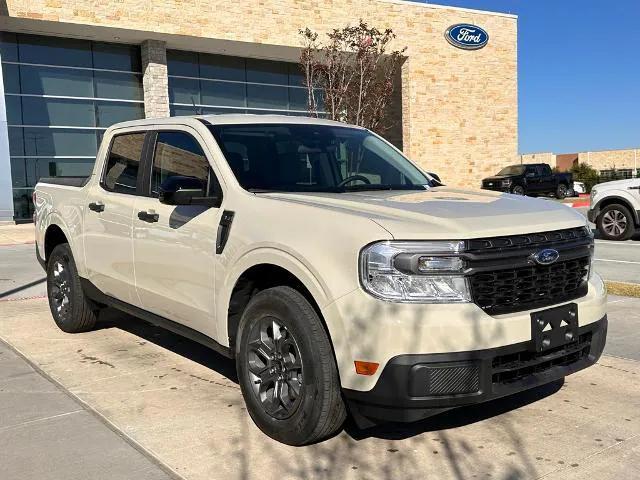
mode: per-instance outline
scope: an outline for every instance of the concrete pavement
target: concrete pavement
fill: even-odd
[[[0,302],[0,335],[72,393],[182,477],[189,480],[234,479],[341,478],[466,479],[583,478],[627,480],[640,478],[640,363],[632,358],[619,358],[637,349],[637,342],[629,334],[638,328],[630,313],[640,311],[640,299],[622,299],[610,317],[611,342],[598,365],[569,377],[563,385],[555,384],[487,404],[456,410],[416,424],[386,426],[363,432],[350,425],[335,438],[302,449],[281,445],[264,436],[249,419],[235,378],[233,362],[187,340],[114,311],[107,311],[97,331],[75,335],[64,334],[55,327],[44,299]]]
[[[32,368],[30,364],[10,349],[4,342],[0,341],[0,478],[4,480],[37,480],[106,479],[168,480],[173,477],[158,466],[157,462],[134,447],[115,430],[109,427],[61,388]]]

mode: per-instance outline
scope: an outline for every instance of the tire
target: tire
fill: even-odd
[[[266,435],[285,444],[298,446],[316,442],[329,437],[340,429],[346,417],[346,410],[341,394],[341,387],[330,341],[318,314],[306,299],[296,290],[283,286],[266,289],[256,294],[250,301],[241,317],[236,346],[236,363],[239,381],[248,412],[255,423]],[[274,393],[279,384],[280,398],[274,402]]]
[[[526,192],[523,186],[519,185],[517,185],[513,187],[511,193],[515,195],[519,195],[522,196],[526,195]]]
[[[602,209],[596,220],[597,229],[604,238],[608,240],[624,241],[632,237],[634,233],[634,219],[630,211],[626,206],[619,204],[610,204]]]
[[[559,184],[557,187],[555,195],[557,199],[563,199],[567,196],[568,190],[567,186],[564,184]]]
[[[61,330],[68,333],[77,333],[89,331],[94,328],[97,318],[97,308],[84,294],[70,247],[65,243],[54,247],[47,264],[47,294],[50,308],[54,321]]]

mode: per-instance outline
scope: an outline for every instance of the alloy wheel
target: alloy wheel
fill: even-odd
[[[621,211],[613,209],[608,211],[603,215],[602,222],[602,226],[605,233],[611,236],[616,237],[620,236],[626,231],[627,225],[627,218]]]
[[[303,396],[303,366],[299,348],[295,339],[287,328],[275,318],[269,316],[261,319],[255,323],[250,332],[247,358],[249,374],[253,392],[260,402],[265,412],[276,419],[285,419],[291,416],[296,410]]]
[[[54,310],[60,320],[65,320],[69,313],[70,300],[71,292],[69,270],[67,265],[61,261],[56,261],[53,266],[53,274],[50,294]]]

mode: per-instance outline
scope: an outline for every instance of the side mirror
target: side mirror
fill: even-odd
[[[537,175],[533,172],[527,172],[525,176],[527,177],[525,178],[532,178],[536,176]]]
[[[184,176],[171,176],[164,181],[160,186],[159,191],[159,202],[170,205],[190,205],[197,202],[194,201],[209,197],[203,197],[203,193],[204,187],[202,181],[194,177]]]
[[[442,184],[442,182],[439,176],[439,175],[436,174],[432,172],[427,172],[429,176],[430,176],[436,181],[440,184]]]

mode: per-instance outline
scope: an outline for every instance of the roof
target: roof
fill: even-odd
[[[249,114],[211,114],[207,115],[193,115],[157,118],[150,118],[128,121],[115,124],[109,128],[119,128],[139,126],[165,125],[178,124],[182,123],[186,119],[203,120],[211,124],[217,125],[222,124],[305,124],[362,128],[358,126],[348,124],[341,122],[319,118],[299,116],[275,115]]]
[[[215,114],[209,115],[195,116],[194,118],[202,119],[214,124],[262,124],[269,123],[280,124],[284,123],[291,124],[311,124],[333,126],[347,126],[361,128],[356,126],[336,121],[319,118],[304,116],[272,115],[256,114]]]

